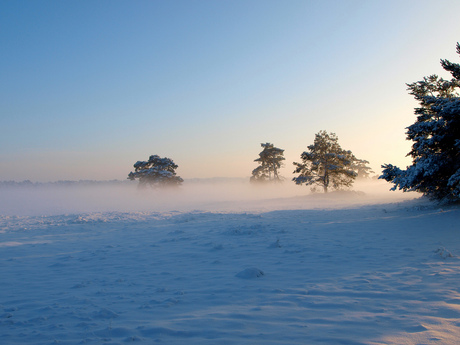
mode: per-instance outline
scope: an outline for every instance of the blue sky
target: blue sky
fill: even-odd
[[[416,104],[406,90],[406,84],[435,73],[445,76],[438,61],[443,57],[458,62],[454,45],[460,40],[459,1],[197,1],[4,1],[0,1],[0,76],[0,180],[22,180],[43,181],[93,179],[125,179],[136,160],[147,160],[152,153],[171,158],[179,165],[178,174],[185,178],[222,176],[243,177],[250,175],[263,142],[271,142],[285,150],[286,167],[281,173],[290,180],[293,169],[292,164],[314,139],[314,134],[323,129],[337,134],[342,147],[353,151],[357,157],[368,160],[377,172],[383,162],[405,166],[411,162],[405,156],[410,148],[410,142],[405,141],[405,127],[414,122],[413,108]]]

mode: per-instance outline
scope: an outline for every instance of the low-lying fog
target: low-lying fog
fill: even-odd
[[[352,190],[323,193],[311,193],[310,187],[294,185],[290,180],[278,185],[268,186],[253,185],[242,181],[230,182],[196,182],[184,183],[181,187],[171,190],[150,189],[138,190],[136,181],[131,184],[109,185],[90,185],[78,184],[67,186],[54,186],[50,185],[26,187],[4,187],[0,189],[0,215],[15,215],[19,216],[50,215],[115,211],[124,212],[206,211],[219,212],[260,212],[285,209],[303,209],[338,208],[368,204],[395,202],[420,197],[418,193],[389,192],[391,185],[384,181],[374,181],[356,182]]]

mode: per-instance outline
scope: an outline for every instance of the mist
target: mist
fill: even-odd
[[[77,183],[69,185],[57,185],[2,187],[0,191],[0,214],[8,216],[28,216],[107,212],[189,212],[193,211],[226,212],[266,212],[276,210],[342,208],[361,205],[397,202],[420,197],[419,193],[406,193],[389,191],[391,185],[384,181],[369,180],[356,182],[351,190],[345,191],[333,191],[326,194],[320,192],[312,193],[309,187],[296,185],[289,181],[274,185],[254,185],[242,179],[224,180],[208,180],[190,181],[175,189],[138,189],[136,183],[88,185]]]

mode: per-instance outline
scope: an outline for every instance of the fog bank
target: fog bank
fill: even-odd
[[[395,202],[421,197],[418,193],[389,192],[391,185],[384,181],[368,181],[355,183],[353,190],[324,193],[312,193],[309,187],[296,185],[288,181],[281,184],[270,186],[253,185],[243,180],[209,180],[188,182],[176,189],[151,189],[139,190],[135,182],[127,184],[95,184],[49,185],[38,187],[4,187],[0,189],[0,214],[10,216],[27,216],[103,212],[163,212],[178,211],[182,212],[199,211],[222,212],[261,212],[286,209],[308,209],[341,208],[359,205]]]
[[[376,203],[396,202],[419,197],[418,193],[389,192],[390,185],[383,181],[356,182],[352,190],[323,193],[312,193],[309,187],[296,185],[290,182],[269,186],[254,185],[241,180],[224,181],[216,180],[208,181],[194,181],[172,190],[151,189],[139,190],[136,182],[125,184],[87,184],[55,185],[51,184],[39,187],[4,187],[0,189],[0,214],[11,216],[26,216],[102,212],[163,212],[178,211],[182,212],[199,211],[222,212],[261,212],[285,209],[303,209],[336,208]]]

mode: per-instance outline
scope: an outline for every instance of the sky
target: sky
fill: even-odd
[[[261,143],[269,142],[285,150],[285,167],[280,173],[288,179],[293,178],[293,161],[297,161],[320,130],[336,133],[342,148],[351,150],[358,158],[368,160],[376,173],[380,173],[382,164],[389,163],[404,167],[411,163],[407,156],[411,143],[405,140],[405,128],[415,121],[413,110],[417,104],[408,93],[406,84],[432,74],[448,77],[439,64],[441,58],[460,62],[454,47],[460,39],[460,2],[456,0],[424,1],[330,1],[219,0],[123,1],[118,0],[78,1],[0,0],[0,180],[35,181],[125,179],[136,161],[145,160],[152,154],[172,158],[179,167],[176,172],[183,178],[248,177],[256,166]]]

